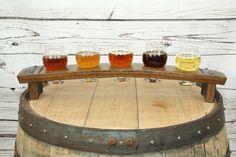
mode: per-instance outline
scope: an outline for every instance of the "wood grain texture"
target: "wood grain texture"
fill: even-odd
[[[131,79],[126,82],[114,82],[112,77],[105,79],[99,79],[98,82],[97,87],[92,100],[91,106],[84,124],[85,127],[100,128],[109,129],[113,128],[114,129],[138,129],[137,105],[136,98],[136,88],[135,79]]]
[[[6,102],[2,101],[4,102],[0,102],[0,119],[5,120],[17,120],[18,118],[17,112],[18,110],[18,102]]]
[[[0,153],[0,157],[12,157],[14,154],[14,149],[10,150],[2,151]]]
[[[55,121],[67,124],[87,127],[109,129],[135,129],[139,128],[143,129],[147,128],[164,127],[189,122],[204,117],[206,113],[210,113],[216,104],[212,103],[205,103],[203,97],[200,93],[200,87],[195,86],[189,87],[190,86],[184,87],[179,85],[179,81],[167,80],[163,80],[159,83],[150,83],[141,78],[133,78],[126,82],[117,82],[113,81],[113,78],[104,78],[102,79],[97,79],[97,82],[83,82],[79,80],[67,80],[61,85],[49,85],[45,88],[45,92],[40,96],[39,100],[30,101],[30,106],[32,110],[42,116]]]
[[[193,148],[194,147],[189,147],[191,148],[187,148],[177,149],[173,151],[168,151],[165,153],[165,157],[195,157],[196,154],[194,153]]]
[[[217,151],[215,149],[214,143],[214,139],[210,139],[207,144],[206,142],[204,145],[206,152],[205,153],[205,157],[217,156]]]
[[[42,82],[36,83],[32,82],[34,83],[28,83],[28,87],[30,100],[33,100],[38,99],[39,95],[43,92]]]
[[[111,46],[115,42],[127,42],[131,43],[134,54],[141,54],[144,50],[146,42],[153,40],[161,41],[162,39],[169,47],[169,54],[175,54],[178,50],[178,48],[186,45],[198,47],[201,54],[235,54],[236,36],[235,28],[236,26],[236,21],[229,21],[225,20],[219,21],[153,21],[138,22],[132,21],[128,22],[116,21],[111,22],[97,21],[43,21],[45,22],[37,21],[11,20],[0,20],[0,29],[1,37],[0,39],[1,55],[14,54],[36,54],[41,55],[44,51],[44,45],[49,44],[60,44],[65,46],[65,50],[70,54],[76,54],[77,44],[84,41],[91,41],[96,43],[99,49],[102,54],[107,54]],[[19,64],[23,62],[19,60]]]
[[[219,84],[224,85],[226,81],[226,77],[223,73],[213,70],[204,70],[200,69],[196,71],[192,72],[181,71],[174,66],[167,65],[163,68],[153,68],[147,67],[142,64],[134,63],[128,68],[113,68],[108,64],[102,63],[98,67],[90,69],[81,69],[76,66],[78,65],[67,65],[67,68],[64,70],[54,71],[48,72],[45,67],[38,73],[30,73],[27,71],[31,71],[31,67],[23,69],[17,76],[20,83],[29,83],[29,90],[35,93],[37,89],[41,86],[34,82],[41,82],[55,80],[79,79],[84,78],[93,78],[124,77],[128,77],[145,78],[147,77],[174,80],[186,80],[190,81],[204,83],[208,83],[212,85],[207,86],[206,92],[211,91],[211,94],[215,89],[215,84]],[[213,99],[214,93],[206,96],[212,97]],[[37,91],[37,95],[41,91]]]
[[[4,138],[0,137],[0,152],[10,151],[14,149],[15,142],[15,138]]]
[[[42,114],[42,116],[47,117],[50,119],[54,119],[55,121],[60,122],[62,121],[66,123],[71,123],[69,124],[74,125],[83,126],[87,115],[96,85],[96,82],[89,82],[87,83],[80,80],[72,80],[72,81],[57,85],[52,85],[45,88],[45,93],[43,93],[40,97],[41,100],[42,98],[42,102],[35,101],[31,101],[30,104],[33,110],[38,113]]]
[[[205,155],[205,150],[204,152],[205,148],[203,143],[201,143],[193,146],[194,157],[204,157]]]
[[[208,84],[207,86],[205,99],[207,103],[208,102],[213,102],[215,97],[216,87],[216,85],[214,84]]]
[[[159,0],[149,0],[144,2],[140,0],[141,1],[136,1],[122,2],[118,3],[117,7],[113,16],[113,19],[119,18],[124,19],[206,19],[217,18],[225,16],[225,17],[229,17],[229,15],[233,15],[230,17],[235,17],[234,7],[229,7],[230,4],[235,5],[235,1],[230,1],[228,0],[224,2],[210,0],[204,1],[204,3],[194,0],[187,1],[175,0],[169,0],[165,1]],[[227,15],[222,15],[226,13]]]
[[[139,111],[139,122],[140,128],[163,127],[187,122],[204,117],[206,113],[210,113],[215,105],[211,103],[205,103],[203,98],[200,94],[200,88],[195,86],[191,87],[186,87],[180,86],[178,81],[163,80],[159,83],[152,83],[146,82],[142,79],[137,79],[137,96]]]
[[[16,134],[16,128],[17,120],[0,120],[0,137],[5,138],[11,137],[14,138]]]
[[[225,130],[219,133],[219,134],[215,136],[214,143],[214,148],[216,152],[217,156],[219,156],[219,157],[224,155],[226,153],[227,149],[224,148],[228,147],[228,142],[225,140],[223,139],[227,139],[227,134],[222,133],[225,132],[226,132],[226,128],[224,126],[223,130]],[[223,141],[225,142],[222,142]]]
[[[2,0],[0,3],[1,6],[5,6],[1,10],[0,17],[21,17],[37,19],[72,19],[76,20],[81,19],[106,19],[104,20],[113,19],[194,19],[225,18],[235,18],[235,1],[233,0],[218,1],[212,0],[205,0],[204,3],[200,3],[196,0],[181,1],[183,0],[169,0],[165,1],[159,0],[149,0],[145,1],[139,0],[133,0],[127,1],[121,0],[117,1],[95,0],[87,0],[86,2],[82,0],[51,0],[50,2],[43,0],[40,2],[36,0],[27,1],[27,0],[20,1],[8,0]]]

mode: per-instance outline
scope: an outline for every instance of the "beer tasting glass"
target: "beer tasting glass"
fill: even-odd
[[[43,54],[42,61],[43,59],[43,64],[45,67],[47,71],[53,71],[66,69],[67,63],[67,55],[64,49],[64,46],[60,45],[46,45],[45,48],[45,50]]]
[[[180,47],[176,55],[176,59],[175,60],[177,69],[182,70],[180,71],[192,72],[197,71],[199,68],[201,60],[201,56],[200,55],[197,47],[191,46],[183,46],[185,47]],[[184,86],[190,86],[194,84],[196,84],[190,81],[186,81],[182,80],[184,81],[180,81],[180,84]]]
[[[166,64],[168,56],[167,54],[165,45],[161,42],[156,41],[152,41],[147,43],[143,54],[142,57],[144,65],[148,67],[157,68],[163,68]],[[160,82],[160,80],[156,78],[146,78],[145,80],[152,83]]]
[[[133,53],[131,49],[132,44],[130,43],[113,43],[110,50],[108,55],[110,64],[112,68],[127,68],[131,67],[132,62],[133,58]],[[122,77],[118,77],[114,79],[115,81],[120,82],[128,81],[129,79],[130,78]]]

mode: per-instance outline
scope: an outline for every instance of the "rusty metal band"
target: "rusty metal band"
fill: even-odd
[[[59,123],[48,119],[39,115],[30,109],[28,101],[28,91],[25,91],[22,95],[20,100],[19,121],[20,126],[26,133],[39,140],[56,146],[84,151],[111,154],[133,154],[149,152],[157,152],[169,149],[174,149],[199,143],[219,133],[223,127],[225,122],[223,104],[222,98],[219,92],[216,92],[215,98],[217,103],[212,112],[199,119],[189,122],[177,125],[159,128],[126,130],[99,129],[82,127]]]

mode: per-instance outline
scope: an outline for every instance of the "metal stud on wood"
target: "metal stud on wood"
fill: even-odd
[[[207,130],[210,130],[210,126],[207,126]]]
[[[94,141],[94,139],[89,138],[89,142],[91,145]]]
[[[154,142],[156,141],[152,140],[151,139],[150,144],[154,145],[156,143]]]

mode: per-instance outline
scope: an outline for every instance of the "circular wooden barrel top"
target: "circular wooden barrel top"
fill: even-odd
[[[206,103],[203,96],[200,93],[200,87],[196,86],[180,86],[179,81],[169,80],[163,80],[159,83],[150,83],[141,78],[130,78],[130,80],[126,82],[117,82],[113,81],[113,78],[102,78],[104,79],[99,79],[95,82],[87,82],[83,80],[68,80],[61,84],[55,84],[49,85],[44,88],[44,92],[40,95],[39,100],[31,100],[29,104],[32,110],[41,116],[54,121],[61,123],[84,127],[108,129],[134,129],[159,128],[193,121],[202,117],[211,112],[216,105],[216,103]]]

